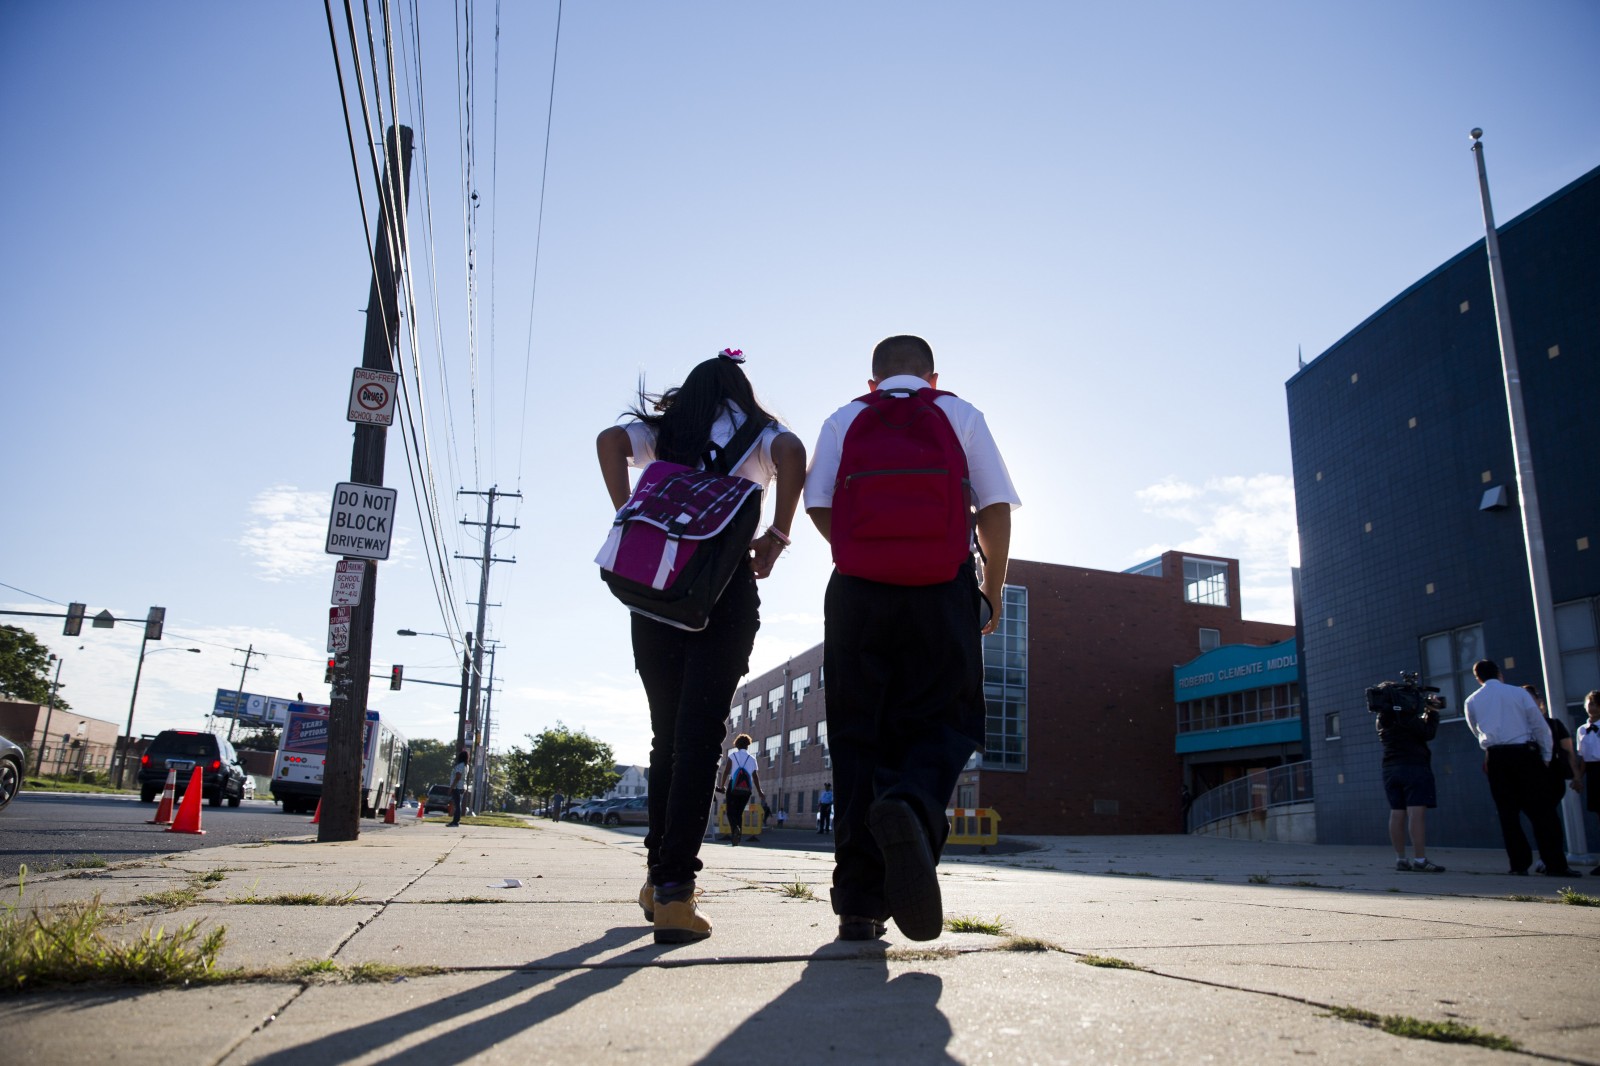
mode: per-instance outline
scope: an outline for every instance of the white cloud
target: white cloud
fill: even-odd
[[[325,550],[329,504],[327,495],[301,491],[292,486],[275,486],[259,493],[250,505],[251,520],[239,542],[247,555],[252,556],[262,579],[272,582],[318,575],[331,570]]]
[[[1285,475],[1259,474],[1211,478],[1201,486],[1170,478],[1135,493],[1147,512],[1191,526],[1194,534],[1176,543],[1152,544],[1130,556],[1135,562],[1171,549],[1239,558],[1246,617],[1286,623],[1293,621],[1293,602],[1290,569],[1298,565],[1299,553],[1292,479]]]

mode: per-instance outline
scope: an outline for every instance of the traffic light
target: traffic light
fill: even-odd
[[[148,613],[144,636],[146,640],[161,640],[165,614],[165,608],[152,606]]]
[[[328,657],[324,681],[327,684],[332,684],[334,677],[334,673],[336,662],[335,657]]]
[[[63,632],[65,636],[79,636],[86,611],[86,604],[74,602],[69,604]]]
[[[390,686],[390,690],[397,691],[401,689],[402,683],[403,665],[396,664],[392,666]]]

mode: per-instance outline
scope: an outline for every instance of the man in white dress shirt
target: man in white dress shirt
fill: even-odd
[[[1575,878],[1582,875],[1568,866],[1557,810],[1544,798],[1553,743],[1551,731],[1532,696],[1522,688],[1502,683],[1498,666],[1488,659],[1475,662],[1473,672],[1481,687],[1465,701],[1464,718],[1485,752],[1485,767],[1491,792],[1497,810],[1512,875],[1525,875],[1532,864],[1532,853],[1518,815],[1526,815],[1531,822],[1545,875]]]

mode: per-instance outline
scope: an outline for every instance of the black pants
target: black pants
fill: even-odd
[[[464,805],[465,789],[451,789],[452,803],[452,820],[451,825],[458,824],[464,813]]]
[[[692,633],[634,614],[632,618],[632,637],[636,667],[646,690],[653,732],[649,771],[649,829],[645,841],[652,882],[658,885],[691,883],[702,864],[697,858],[713,793],[726,721],[738,681],[746,672],[759,620],[759,599],[754,578],[748,568],[739,568],[714,608],[706,629]]]
[[[819,802],[817,810],[818,828],[817,833],[825,833],[831,830],[832,822],[831,816],[832,812],[832,802]]]
[[[984,714],[978,586],[969,565],[950,583],[918,587],[893,586],[833,573],[825,597],[825,665],[829,743],[833,764],[836,860],[832,896],[834,913],[880,918],[889,916],[882,890],[885,870],[881,852],[866,825],[870,806],[881,797],[905,800],[921,819],[936,857],[949,833],[945,809],[964,765],[983,737]]]
[[[1512,870],[1527,871],[1532,864],[1532,853],[1518,815],[1526,815],[1531,823],[1540,858],[1548,870],[1559,871],[1567,868],[1562,831],[1555,807],[1549,802],[1548,769],[1536,748],[1517,745],[1489,748],[1486,753],[1486,770],[1492,797],[1498,813],[1504,844]]]
[[[739,790],[729,789],[726,793],[726,815],[730,829],[730,836],[737,837],[742,833],[742,822],[746,808],[752,796],[752,792],[748,790]]]

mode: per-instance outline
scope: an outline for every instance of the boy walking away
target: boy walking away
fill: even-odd
[[[735,739],[735,747],[723,761],[715,791],[725,795],[726,813],[730,830],[730,846],[738,846],[742,840],[742,826],[745,810],[753,792],[761,794],[763,806],[766,798],[760,784],[756,758],[747,751],[753,738],[741,732]]]
[[[981,411],[950,393],[939,391],[931,346],[918,336],[894,336],[875,347],[868,393],[836,411],[823,426],[805,489],[806,511],[831,547],[835,566],[825,594],[824,667],[829,684],[827,719],[835,780],[836,854],[832,899],[843,941],[881,937],[889,917],[910,940],[933,940],[942,932],[943,912],[935,867],[949,831],[944,812],[960,771],[985,734],[981,636],[997,626],[1010,542],[1010,511],[1021,504]],[[973,560],[974,534],[986,560],[981,579]]]

